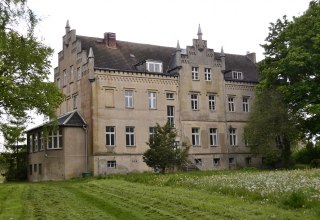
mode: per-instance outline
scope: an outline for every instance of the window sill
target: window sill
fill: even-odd
[[[126,145],[126,147],[131,148],[135,148],[137,146],[133,145]]]
[[[200,145],[192,145],[193,147],[197,147],[198,148],[202,146]]]

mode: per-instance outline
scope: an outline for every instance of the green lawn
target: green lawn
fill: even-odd
[[[124,219],[128,220],[135,219],[319,219],[320,215],[317,211],[319,207],[312,206],[308,207],[293,208],[280,203],[266,202],[265,198],[246,195],[242,189],[241,196],[227,191],[220,191],[213,188],[208,188],[208,184],[212,184],[210,177],[220,182],[227,177],[242,175],[257,175],[261,172],[240,172],[202,172],[190,174],[178,174],[162,175],[140,174],[83,179],[60,182],[30,183],[20,183],[0,184],[0,219]],[[191,180],[203,182],[202,186],[194,184]],[[320,178],[319,170],[311,175]],[[319,193],[316,188],[314,192]]]

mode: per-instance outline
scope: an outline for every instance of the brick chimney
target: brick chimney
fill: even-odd
[[[115,33],[107,32],[105,33],[104,34],[104,42],[107,47],[116,49],[117,48],[116,43],[116,35]]]

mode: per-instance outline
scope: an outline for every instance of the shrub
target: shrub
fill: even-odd
[[[320,159],[313,159],[310,163],[310,167],[313,168],[320,168]]]
[[[302,208],[306,206],[307,199],[304,193],[299,191],[294,191],[290,193],[289,193],[287,197],[284,198],[283,204],[288,207],[290,208],[299,209],[297,208]]]

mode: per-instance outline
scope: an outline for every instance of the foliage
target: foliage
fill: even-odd
[[[320,142],[317,142],[315,145],[311,142],[309,142],[305,147],[297,149],[293,152],[293,156],[294,160],[298,163],[305,164],[310,164],[310,162],[314,159],[320,159]]]
[[[252,153],[256,155],[262,155],[264,164],[270,167],[289,167],[293,164],[290,157],[291,153],[291,148],[299,137],[299,133],[296,127],[296,119],[290,115],[287,105],[283,101],[280,93],[274,88],[266,88],[259,85],[256,91],[256,95],[254,105],[249,117],[249,121],[245,129],[244,136],[245,140],[247,140]]]
[[[320,168],[320,159],[313,159],[312,161],[311,159],[310,166],[310,167],[315,168]]]
[[[7,184],[0,184],[0,219],[123,219],[221,219],[319,219],[316,213],[311,209],[303,207],[298,210],[291,209],[289,205],[285,209],[272,202],[264,201],[249,201],[244,197],[221,194],[202,187],[201,183],[208,184],[202,180],[207,177],[218,178],[218,181],[211,181],[217,184],[223,176],[242,178],[240,171],[221,171],[217,172],[202,172],[164,175],[154,174],[129,174],[136,179],[155,179],[151,184],[142,184],[138,182],[130,182],[125,180],[129,175],[108,176],[104,179],[87,178],[69,181],[45,182],[34,184],[29,183],[19,184],[15,183]],[[193,178],[192,185],[188,187],[186,182],[183,186],[173,183],[183,183],[185,176],[189,177],[190,183]],[[171,179],[170,188],[162,185],[162,179]],[[261,172],[246,172],[251,180]],[[285,174],[284,170],[278,174]],[[222,187],[225,182],[221,182]]]
[[[39,21],[34,13],[26,5],[26,0],[2,0],[0,3],[0,59],[0,119],[5,120],[4,116],[9,116],[15,118],[26,118],[29,110],[36,110],[37,113],[46,115],[50,117],[54,117],[56,109],[62,101],[62,95],[54,83],[50,82],[48,77],[50,73],[49,69],[51,66],[49,58],[53,51],[38,40],[34,35],[34,29]]]
[[[266,89],[273,88],[280,92],[285,104],[287,105],[291,115],[297,118],[299,127],[303,133],[310,139],[320,134],[320,86],[319,88],[320,77],[320,2],[314,0],[310,2],[308,10],[301,17],[295,17],[290,22],[285,15],[282,20],[278,19],[275,23],[271,23],[270,31],[265,44],[262,45],[265,51],[265,59],[260,63],[259,68],[262,77],[260,85]]]
[[[160,169],[161,174],[165,172],[167,168],[172,168],[180,165],[187,160],[188,153],[189,147],[182,143],[182,147],[177,146],[176,139],[177,134],[174,127],[172,127],[168,122],[165,126],[161,126],[157,123],[155,134],[150,136],[149,141],[147,144],[150,148],[143,154],[143,159],[146,164],[150,167],[155,169]]]
[[[4,176],[6,181],[19,181],[26,180],[27,178],[27,156],[26,145],[20,145],[16,146],[17,150],[13,152],[4,152],[0,154],[0,175]]]

